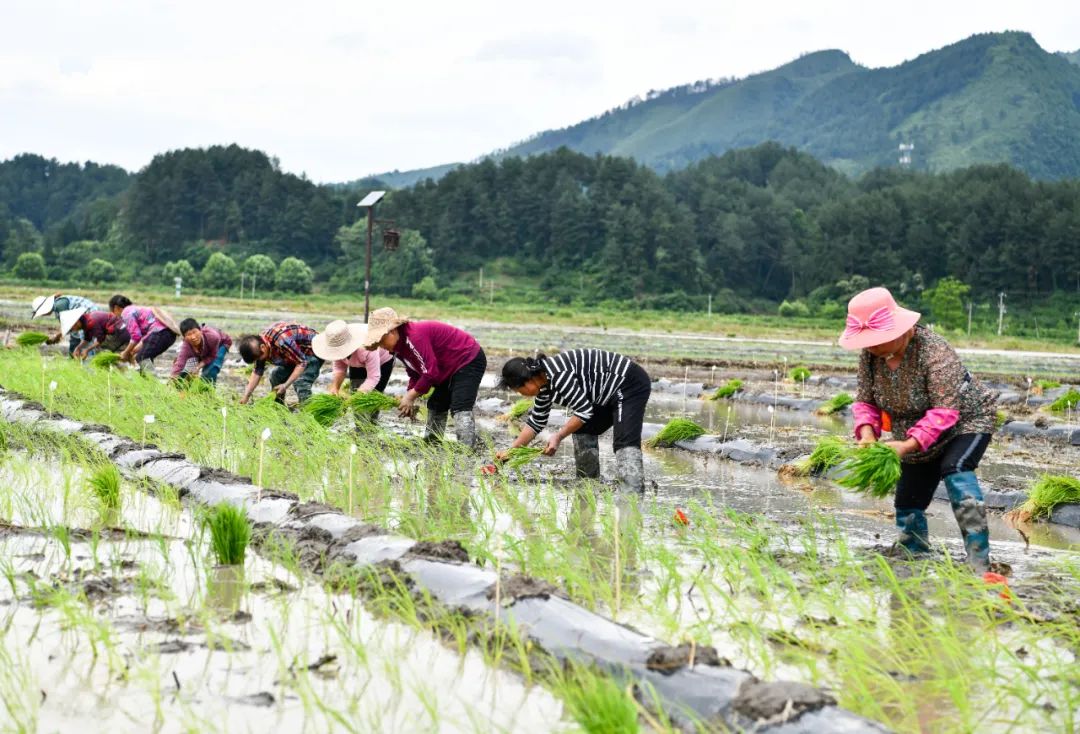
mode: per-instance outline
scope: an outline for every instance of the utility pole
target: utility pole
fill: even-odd
[[[1077,317],[1077,343],[1080,344],[1080,311],[1078,311],[1073,314]]]
[[[1003,292],[999,292],[999,320],[997,333],[998,337],[1002,335],[1003,325],[1003,318],[1006,311],[1004,300],[1007,295]]]
[[[245,285],[245,281],[246,273],[242,272],[241,274],[241,278],[240,299],[242,300],[244,296]]]
[[[972,318],[973,302],[969,301],[968,306],[968,316],[967,335],[970,339],[971,334],[972,324]]]
[[[255,292],[256,274],[254,273],[252,274],[251,295],[252,299],[254,299],[256,294]]]
[[[708,315],[711,319],[712,311],[712,295],[710,292],[708,295]]]

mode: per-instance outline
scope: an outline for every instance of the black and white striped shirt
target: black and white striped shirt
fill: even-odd
[[[604,406],[610,402],[624,382],[631,360],[623,355],[598,349],[574,349],[549,357],[541,358],[541,364],[548,378],[548,382],[535,397],[534,404],[524,422],[538,433],[547,425],[552,403],[557,403],[571,410],[574,415],[586,422],[593,416],[595,406]]]

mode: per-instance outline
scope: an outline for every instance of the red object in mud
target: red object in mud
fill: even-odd
[[[688,526],[690,522],[688,517],[682,509],[677,507],[674,513],[674,518],[675,522],[679,524],[684,526]]]
[[[881,411],[881,430],[884,432],[892,432],[892,425],[891,418],[890,414],[884,411]]]
[[[1012,600],[1012,594],[1008,586],[1008,582],[1006,577],[997,573],[988,571],[984,573],[982,578],[985,583],[994,586],[1001,586],[1003,589],[999,592],[999,596],[1006,600]]]
[[[493,475],[498,473],[498,467],[494,464],[489,464],[481,467],[481,473],[485,475]]]

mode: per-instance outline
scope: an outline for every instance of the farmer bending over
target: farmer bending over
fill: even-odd
[[[32,303],[32,318],[36,318],[53,313],[59,322],[62,312],[83,308],[91,312],[106,310],[91,300],[81,296],[57,293],[49,296],[37,296]],[[69,343],[69,355],[73,355],[76,348],[83,339],[81,327],[70,332]],[[49,339],[48,344],[57,343],[67,331],[62,330]]]
[[[445,323],[433,321],[412,321],[398,316],[391,307],[374,310],[370,316],[365,347],[371,349],[380,346],[402,361],[409,377],[407,393],[400,403],[399,414],[410,418],[416,411],[415,401],[434,386],[434,391],[428,401],[428,419],[425,439],[440,440],[444,434],[448,413],[452,413],[458,442],[475,450],[477,437],[473,410],[486,365],[486,356],[478,342],[467,332]]]
[[[175,341],[179,329],[161,308],[136,306],[125,296],[117,294],[110,298],[109,308],[112,313],[122,319],[127,329],[130,340],[121,353],[121,359],[133,364],[138,363],[140,370],[145,371],[147,365],[167,350]]]
[[[341,320],[336,320],[327,325],[324,332],[318,334],[312,341],[312,348],[316,355],[324,360],[333,360],[333,377],[327,392],[338,395],[347,373],[351,389],[357,392],[384,391],[393,370],[394,356],[380,346],[369,350],[364,347],[368,332],[367,324],[347,324]]]
[[[82,360],[90,356],[99,348],[114,352],[121,352],[129,341],[129,336],[124,322],[116,315],[107,311],[88,311],[84,306],[64,313],[61,319],[61,333],[67,333],[64,327],[65,318],[70,314],[75,319],[70,328],[72,335],[79,331],[83,335],[72,352],[72,357]]]
[[[645,408],[651,393],[651,380],[643,368],[623,355],[597,349],[575,349],[550,357],[540,353],[536,358],[512,358],[503,365],[501,385],[534,400],[521,432],[510,448],[525,447],[546,427],[553,402],[566,407],[573,413],[567,422],[549,438],[543,454],[554,455],[563,439],[573,434],[576,470],[579,477],[597,479],[600,475],[598,436],[612,427],[617,479],[621,490],[642,493],[644,488],[643,463],[641,437]],[[500,460],[506,460],[507,450],[495,455]]]
[[[171,371],[171,378],[188,378],[198,375],[206,382],[215,383],[229,349],[232,345],[232,341],[228,334],[213,327],[199,324],[195,319],[187,318],[179,326],[183,340]]]
[[[838,343],[848,350],[862,349],[859,365],[857,402],[852,405],[856,438],[864,445],[880,439],[884,419],[889,420],[893,440],[887,442],[902,458],[902,474],[896,488],[895,511],[898,539],[890,552],[905,555],[929,552],[926,511],[940,480],[944,480],[956,520],[961,530],[969,564],[980,574],[989,570],[989,536],[983,495],[974,472],[990,441],[996,418],[994,396],[965,369],[955,351],[937,334],[917,324],[921,314],[899,307],[886,288],[873,288],[855,295],[848,304],[847,325]]]
[[[246,335],[241,338],[239,348],[242,359],[249,364],[255,363],[253,373],[240,400],[242,404],[247,402],[262,378],[267,360],[277,366],[270,374],[270,384],[276,400],[283,403],[287,389],[293,385],[300,403],[308,399],[323,362],[312,350],[312,341],[317,332],[309,327],[299,324],[287,322],[277,322],[257,335]]]

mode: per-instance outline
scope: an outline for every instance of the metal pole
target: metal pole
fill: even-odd
[[[1006,311],[1004,304],[1005,293],[1001,292],[999,295],[999,321],[997,333],[998,337],[1002,335],[1003,323],[1003,317]]]
[[[243,299],[245,283],[245,279],[246,273],[242,272],[241,275],[241,280],[240,299]]]
[[[254,299],[256,295],[255,290],[256,275],[254,272],[252,276],[251,293],[252,299]]]
[[[973,302],[969,302],[968,307],[968,313],[967,336],[969,337],[971,336],[972,320],[972,316]]]
[[[367,323],[369,314],[370,286],[372,251],[372,237],[374,218],[374,205],[368,207],[367,224],[366,265],[364,287],[365,295],[364,322]]]

